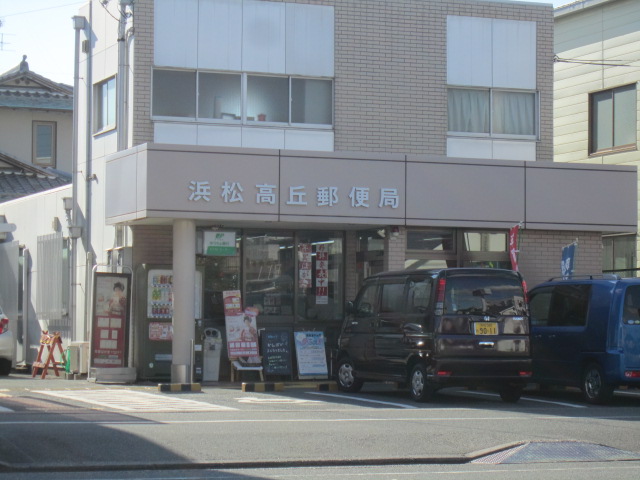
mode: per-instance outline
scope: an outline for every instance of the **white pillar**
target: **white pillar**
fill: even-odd
[[[195,276],[196,272],[195,263],[195,248],[196,242],[195,221],[189,220],[175,219],[173,225],[173,334],[171,379],[172,383],[190,383],[192,379],[192,343],[195,333]]]

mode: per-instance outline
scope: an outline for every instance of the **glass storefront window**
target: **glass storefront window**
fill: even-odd
[[[223,319],[224,315],[223,292],[230,290],[239,290],[241,286],[240,283],[241,236],[236,233],[236,254],[227,256],[205,255],[198,255],[196,261],[196,267],[204,269],[203,294],[203,317],[206,319]]]
[[[260,316],[293,316],[294,280],[295,276],[294,267],[295,262],[294,251],[294,238],[292,232],[269,232],[247,231],[244,236],[244,306],[257,308]]]
[[[455,229],[415,229],[413,230],[407,230],[407,251],[405,261],[405,268],[414,270],[421,269],[442,268],[453,267],[457,266],[456,245],[456,233]]]
[[[297,250],[298,262],[297,315],[298,319],[310,321],[317,320],[326,321],[341,320],[343,312],[344,298],[344,273],[343,236],[341,232],[314,231],[303,231],[298,234]]]
[[[507,252],[507,240],[508,236],[507,232],[490,232],[468,231],[464,233],[464,241],[465,251],[470,252]]]
[[[636,235],[619,235],[615,236],[607,236],[603,237],[603,271],[609,273],[615,273],[622,276],[629,277],[633,277],[637,275],[636,268]]]
[[[365,230],[357,232],[357,250],[356,254],[357,284],[358,288],[362,285],[365,279],[370,276],[384,271],[384,249],[386,232],[384,228],[379,229]]]
[[[508,231],[492,231],[452,229],[408,229],[407,234],[407,251],[405,259],[405,269],[423,269],[455,267],[462,267],[511,268],[507,247],[508,237]]]

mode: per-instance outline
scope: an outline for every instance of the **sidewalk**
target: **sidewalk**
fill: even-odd
[[[51,369],[43,380],[40,374],[33,377],[30,370],[14,371],[7,377],[0,377],[0,392],[7,391],[51,390],[90,388],[100,389],[111,388],[124,388],[154,390],[166,392],[171,391],[177,392],[181,390],[161,389],[160,385],[168,385],[169,381],[137,381],[133,383],[98,383],[90,379],[76,375],[66,374],[63,370],[58,377]],[[263,382],[254,380],[252,376],[248,375],[240,381],[234,382],[227,381],[213,382],[196,382],[195,384],[204,389],[220,388],[241,390],[248,391],[271,391],[298,388],[327,391],[335,389],[335,382],[329,380],[315,381],[311,380],[295,381],[267,381]]]

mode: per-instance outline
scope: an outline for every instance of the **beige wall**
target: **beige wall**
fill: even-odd
[[[61,112],[37,110],[0,108],[0,151],[28,164],[32,164],[33,136],[33,121],[56,122],[56,164],[52,167],[70,173],[72,169],[72,111]]]

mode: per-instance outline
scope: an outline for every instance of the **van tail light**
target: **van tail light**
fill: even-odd
[[[436,292],[436,302],[435,311],[436,315],[442,315],[444,312],[445,289],[446,287],[446,279],[442,278],[438,280]]]
[[[4,333],[9,330],[9,319],[7,318],[4,318],[0,319],[0,334],[3,333]]]
[[[518,373],[520,377],[531,377],[532,375],[532,371],[519,371]]]
[[[525,305],[528,305],[528,292],[527,285],[525,280],[522,280],[522,286],[524,294],[524,301]]]
[[[640,370],[628,370],[624,372],[625,379],[626,378],[640,378]]]

